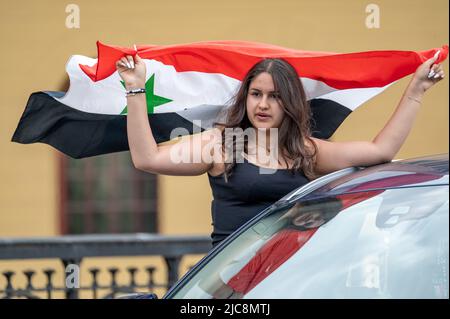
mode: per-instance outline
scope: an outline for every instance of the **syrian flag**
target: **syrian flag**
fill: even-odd
[[[425,51],[374,51],[342,54],[338,53],[303,51],[259,43],[235,41],[218,41],[164,46],[146,45],[138,46],[137,50],[124,47],[110,46],[97,42],[98,59],[77,55],[71,57],[65,67],[71,81],[68,92],[43,91],[32,93],[11,141],[27,144],[38,142],[46,143],[74,158],[80,158],[128,150],[126,126],[127,103],[124,84],[116,71],[115,62],[124,56],[138,53],[145,62],[147,70],[146,89],[148,116],[156,142],[160,143],[182,135],[192,134],[210,128],[231,102],[245,75],[254,64],[265,58],[282,58],[288,61],[297,71],[303,84],[313,112],[313,136],[328,139],[350,113],[365,102],[380,93],[396,81],[414,72],[418,66],[440,50],[439,63],[447,57],[449,46]]]

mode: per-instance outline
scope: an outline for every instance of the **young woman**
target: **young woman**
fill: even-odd
[[[214,229],[212,235],[213,245],[218,243],[252,217],[292,190],[319,176],[350,166],[368,166],[392,160],[404,142],[412,126],[425,91],[444,78],[444,73],[435,56],[419,66],[406,89],[394,113],[384,127],[372,141],[333,142],[312,138],[310,130],[310,110],[301,81],[294,68],[283,59],[265,59],[253,66],[244,79],[232,106],[228,108],[225,123],[216,123],[215,128],[188,137],[175,144],[160,146],[154,140],[148,120],[145,94],[128,95],[127,133],[132,160],[136,168],[156,174],[177,175],[200,175],[207,172],[213,193],[212,216]],[[115,65],[128,90],[136,90],[145,87],[146,68],[142,59],[138,55],[122,57]],[[237,129],[256,132],[253,137],[238,143],[226,133],[232,129]],[[174,153],[190,154],[191,161],[174,160]],[[263,168],[272,169],[271,174],[264,173]],[[242,153],[236,150],[243,143]],[[428,78],[431,69],[434,75]],[[269,153],[269,162],[264,155]]]

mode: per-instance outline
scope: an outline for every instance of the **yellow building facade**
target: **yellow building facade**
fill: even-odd
[[[2,116],[0,120],[0,177],[0,237],[60,236],[60,212],[59,152],[47,145],[40,144],[24,145],[9,142],[30,94],[42,90],[62,91],[68,84],[64,65],[72,54],[96,57],[96,41],[130,47],[134,44],[175,44],[213,40],[238,40],[262,42],[301,50],[343,52],[353,52],[375,50],[425,50],[448,44],[448,0],[384,0],[374,1],[352,0],[341,1],[323,0],[287,0],[273,1],[259,0],[241,1],[237,0],[219,1],[202,0],[182,1],[120,1],[116,0],[90,1],[85,0],[67,1],[46,0],[34,1],[19,0],[14,2],[2,0],[0,4],[1,65],[2,75],[0,79]],[[209,234],[211,230],[210,204],[212,197],[207,175],[191,177],[158,176],[158,228],[161,234]],[[412,132],[396,158],[403,158],[448,152],[448,112],[449,106],[448,77],[427,92]],[[351,114],[331,139],[336,141],[371,140],[384,125],[398,103],[410,79],[409,77],[399,81]],[[0,271],[7,268],[24,269],[32,262],[0,261]],[[71,5],[79,9],[79,27],[75,27],[69,16],[73,13]],[[48,264],[43,261],[33,261],[32,266],[44,267]],[[198,256],[184,263],[183,267],[197,260]],[[448,76],[448,61],[443,67]],[[0,289],[5,284],[0,278]],[[125,265],[128,261],[115,261]]]

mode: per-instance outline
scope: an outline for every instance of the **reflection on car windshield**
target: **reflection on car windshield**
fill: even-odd
[[[448,186],[368,191],[300,201],[281,208],[277,208],[242,233],[199,271],[174,294],[173,298],[418,298],[448,298]]]

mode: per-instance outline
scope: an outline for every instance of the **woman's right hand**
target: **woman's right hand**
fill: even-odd
[[[128,55],[122,58],[116,62],[116,68],[120,76],[125,83],[125,87],[128,89],[141,88],[145,87],[146,77],[146,68],[145,63],[137,54],[134,56]]]

